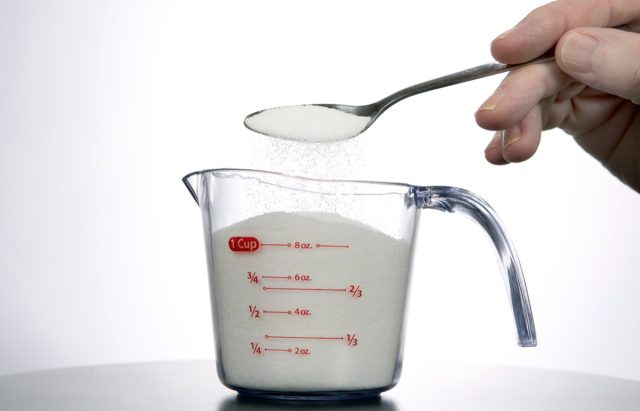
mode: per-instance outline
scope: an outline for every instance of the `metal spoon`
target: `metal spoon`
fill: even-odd
[[[409,97],[433,90],[514,70],[528,65],[554,61],[554,49],[526,63],[509,65],[495,62],[481,65],[440,77],[405,88],[390,95],[374,103],[359,106],[339,104],[311,104],[295,106],[277,107],[259,111],[251,114],[245,118],[244,123],[247,128],[262,134],[288,139],[320,142],[345,140],[357,136],[369,128],[383,112],[393,105]],[[327,124],[332,122],[332,130],[319,130]],[[265,118],[270,115],[268,122],[258,120]],[[309,110],[315,110],[314,114]]]
[[[256,132],[274,137],[296,140],[323,142],[344,140],[357,136],[369,128],[383,112],[393,105],[408,97],[433,90],[514,70],[529,65],[554,61],[555,47],[542,55],[530,61],[519,64],[488,63],[450,74],[411,86],[396,92],[374,103],[360,106],[337,104],[314,104],[273,108],[256,112],[246,117],[244,121],[246,127]],[[619,30],[633,31],[629,25],[622,25],[614,28]]]

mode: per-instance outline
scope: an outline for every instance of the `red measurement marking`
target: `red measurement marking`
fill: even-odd
[[[311,336],[283,336],[269,335],[265,335],[265,339],[295,339],[316,340],[344,340],[344,336],[338,337],[333,337]]]
[[[259,344],[258,342],[251,342],[250,345],[252,352],[254,355],[258,355],[262,354],[262,349]]]
[[[264,275],[263,274],[262,279],[275,279],[285,280],[306,281],[310,281],[312,280],[311,275],[305,274],[294,274],[296,275],[278,276],[270,276]]]
[[[301,316],[311,316],[311,312],[309,309],[305,309],[297,308],[294,312],[296,315]]]
[[[350,295],[355,298],[361,298],[363,294],[362,290],[359,285],[351,285],[348,287],[349,293]]]
[[[278,311],[266,310],[262,310],[263,314],[286,314],[291,315],[292,312],[290,311]]]
[[[292,287],[263,287],[264,292],[265,291],[273,290],[290,291],[319,291],[340,292],[345,292],[348,290],[345,288],[314,288]]]
[[[292,349],[291,348],[287,349],[279,349],[265,348],[264,351],[267,352],[284,352],[291,353],[292,351]]]
[[[257,250],[260,246],[260,242],[257,238],[253,237],[231,237],[228,241],[228,245],[231,250],[235,252],[253,252]]]
[[[290,243],[261,243],[262,246],[266,246],[283,247],[290,247],[293,245]]]
[[[357,339],[355,334],[347,334],[347,345],[350,347],[356,347],[358,344],[358,339]]]
[[[249,305],[249,309],[250,317],[253,318],[260,318],[260,314],[261,314],[259,309],[257,309],[257,306],[255,306]]]
[[[258,284],[259,282],[259,278],[256,272],[247,272],[247,278],[250,284]]]
[[[327,244],[315,244],[316,248],[348,248],[351,246],[349,245],[345,245]]]

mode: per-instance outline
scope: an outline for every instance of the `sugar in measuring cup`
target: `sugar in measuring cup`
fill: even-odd
[[[401,369],[406,300],[418,211],[425,208],[465,214],[481,225],[487,232],[495,245],[505,276],[520,346],[536,346],[535,328],[525,283],[517,255],[496,214],[484,200],[463,189],[443,186],[420,186],[392,183],[309,179],[256,170],[217,169],[190,173],[183,180],[201,209],[208,267],[218,374],[222,383],[244,395],[281,399],[312,399],[335,400],[374,396],[394,386],[398,381]]]

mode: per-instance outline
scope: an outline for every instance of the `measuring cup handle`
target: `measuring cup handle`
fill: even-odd
[[[488,203],[478,196],[466,190],[454,187],[438,186],[430,187],[412,187],[412,194],[417,208],[432,209],[449,212],[458,212],[470,217],[483,227],[495,245],[509,294],[518,335],[518,342],[520,346],[525,347],[537,346],[537,342],[534,321],[526,286],[520,263],[514,247],[506,233],[497,215]]]

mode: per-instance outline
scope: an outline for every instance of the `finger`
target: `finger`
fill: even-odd
[[[578,28],[570,31],[561,38],[556,49],[556,60],[559,67],[568,74],[578,80],[596,89],[607,92],[632,101],[640,102],[640,38],[639,34],[610,29],[592,28]]]
[[[502,143],[504,131],[502,130],[495,133],[491,141],[485,149],[485,156],[486,160],[492,164],[497,165],[503,165],[508,163],[504,158],[502,154]]]
[[[532,157],[537,150],[541,139],[542,119],[542,110],[540,105],[536,105],[518,124],[505,130],[502,143],[502,155],[505,160],[511,163],[525,161]]]
[[[620,25],[637,23],[640,19],[640,9],[636,1],[622,0],[559,0],[540,7],[534,10],[512,29],[497,37],[492,44],[492,55],[499,61],[510,64],[521,63],[532,59],[552,48],[564,33],[573,28],[580,27],[614,27]]]
[[[536,152],[540,142],[542,123],[542,107],[538,104],[517,124],[505,130],[496,132],[493,138],[485,150],[485,158],[492,164],[500,165],[515,162],[519,162],[527,160]]]
[[[553,63],[537,64],[524,67],[510,73],[503,81],[494,94],[485,101],[475,114],[478,125],[489,130],[502,130],[510,128],[518,123],[537,105],[543,100],[558,93],[574,81],[568,75],[564,73]]]

